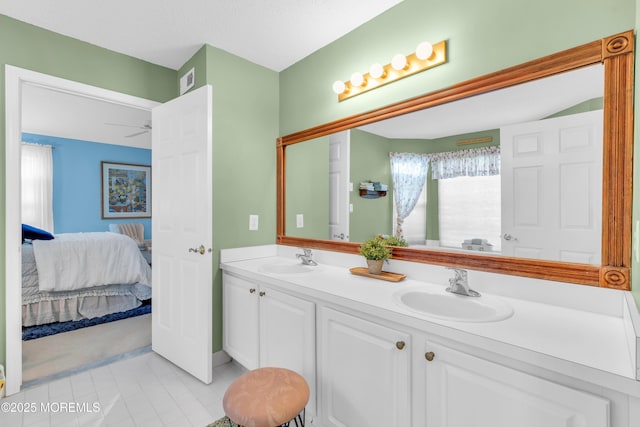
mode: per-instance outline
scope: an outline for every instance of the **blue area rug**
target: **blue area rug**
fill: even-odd
[[[22,340],[25,341],[39,338],[59,333],[72,331],[78,329],[123,319],[151,313],[151,302],[143,302],[143,305],[131,310],[123,312],[115,313],[95,318],[64,322],[47,324],[28,327],[23,327],[23,333]]]

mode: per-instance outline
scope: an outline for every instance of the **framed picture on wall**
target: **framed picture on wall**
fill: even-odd
[[[121,163],[114,163],[101,161],[101,186],[102,218],[151,218],[151,166]]]

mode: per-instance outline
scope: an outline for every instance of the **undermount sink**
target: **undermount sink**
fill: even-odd
[[[261,268],[262,272],[277,274],[292,274],[307,273],[319,270],[318,266],[309,265],[305,265],[301,263],[289,262],[281,261],[277,262],[268,264],[264,264]]]
[[[472,297],[459,295],[444,291],[440,291],[411,288],[398,291],[393,295],[396,303],[410,310],[424,315],[452,321],[469,322],[490,322],[504,320],[513,314],[513,308],[498,297],[483,295],[479,297]]]

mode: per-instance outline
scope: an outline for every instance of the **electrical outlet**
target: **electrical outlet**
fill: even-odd
[[[250,215],[249,216],[249,230],[252,231],[257,231],[259,227],[259,216],[257,215],[252,214]]]
[[[304,221],[303,214],[297,214],[296,217],[296,227],[299,228],[303,228],[304,226]]]

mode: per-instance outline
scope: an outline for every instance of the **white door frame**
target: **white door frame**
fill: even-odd
[[[37,85],[48,89],[55,90],[149,111],[161,103],[133,96],[12,66],[5,65],[5,121],[6,125],[5,144],[5,250],[6,254],[5,271],[6,355],[6,394],[10,395],[19,392],[22,382],[22,345],[21,328],[22,324],[21,303],[21,239],[20,226],[21,222],[20,159],[22,92],[22,84]]]

